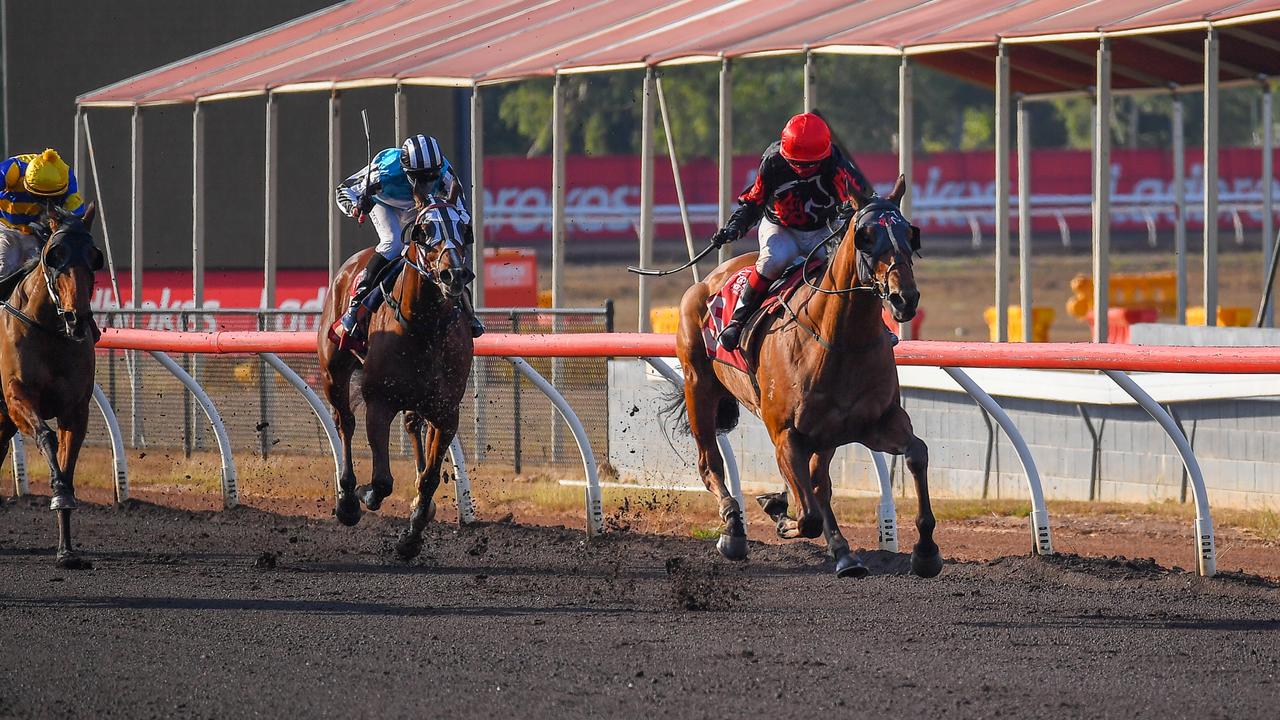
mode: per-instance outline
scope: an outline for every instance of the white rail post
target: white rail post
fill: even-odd
[[[954,367],[940,368],[950,376],[993,417],[1005,432],[1017,454],[1027,479],[1032,508],[1029,519],[1033,540],[1033,546],[1039,555],[1054,554],[1048,513],[1043,494],[1042,485],[1034,459],[1021,433],[1003,408],[964,371]]]
[[[1203,190],[1203,235],[1204,269],[1203,286],[1206,326],[1217,325],[1218,296],[1218,208],[1219,84],[1219,43],[1216,29],[1211,27],[1207,30],[1204,43]]]
[[[914,147],[913,72],[909,57],[903,54],[899,68],[899,91],[898,118],[899,122],[898,137],[899,171],[905,180],[907,191],[900,203],[900,211],[905,217],[910,217],[914,193],[913,188]],[[901,339],[910,340],[915,338],[912,322],[900,323]]]
[[[1172,417],[1126,373],[1113,370],[1102,371],[1129,395],[1155,420],[1161,425],[1179,453],[1191,482],[1196,506],[1195,534],[1198,573],[1203,576],[1210,577],[1216,574],[1216,553],[1213,527],[1207,493],[1200,466],[1192,448]]]
[[[558,73],[554,79],[552,115],[552,235],[551,306],[558,309],[564,306],[564,281],[566,233],[566,159],[567,149],[564,78]],[[560,425],[552,423],[551,432],[551,462],[559,462],[562,442]],[[561,381],[563,362],[562,358],[551,358],[552,385],[558,387]],[[561,330],[561,316],[557,313],[552,315],[552,332],[558,334]]]
[[[674,141],[672,125],[669,116],[663,87],[661,74],[657,74],[655,84],[659,106],[677,197],[688,254],[691,261],[695,256],[697,252],[694,246],[694,239],[680,173],[679,162]],[[696,264],[691,267],[695,283],[701,281],[700,272]]]
[[[877,474],[881,495],[877,508],[878,545],[881,550],[888,552],[899,552],[899,543],[895,502],[893,496],[892,480],[884,453],[873,451],[868,448]]]
[[[654,170],[653,139],[654,125],[653,102],[655,73],[653,66],[647,66],[642,87],[641,118],[641,139],[640,158],[641,162],[639,238],[639,267],[652,267],[654,234]],[[648,332],[652,329],[649,316],[651,304],[649,281],[644,275],[637,275],[638,295],[638,332]]]
[[[450,458],[455,470],[455,484],[458,518],[459,525],[468,525],[475,522],[475,515],[474,500],[462,445],[456,434],[450,445]]]
[[[1175,85],[1171,106],[1171,124],[1173,163],[1172,183],[1174,210],[1174,237],[1177,283],[1176,323],[1186,325],[1186,315],[1188,286],[1185,184],[1185,139],[1184,102]]]
[[[25,448],[21,435],[20,433],[14,435],[11,441],[12,463],[15,496],[22,497],[30,494]]]
[[[73,135],[74,141],[73,156],[74,170],[80,183],[80,190],[82,197],[88,197],[87,189],[84,183],[85,178],[84,171],[86,164],[86,146],[84,140],[83,122],[84,108],[77,103],[74,119],[74,130]]]
[[[177,363],[165,353],[160,351],[150,351],[151,355],[186,386],[197,399],[210,422],[216,436],[221,458],[221,482],[224,504],[224,508],[229,509],[238,505],[238,490],[236,469],[230,441],[220,414],[205,390]]]
[[[719,193],[718,206],[718,222],[720,227],[724,226],[732,213],[737,191],[733,185],[732,166],[733,161],[732,82],[732,66],[730,58],[724,57],[721,61],[719,76],[719,127],[718,182]],[[718,260],[722,263],[732,257],[732,252],[726,244],[718,250]]]
[[[135,104],[133,108],[131,130],[131,242],[130,259],[131,297],[130,308],[136,311],[141,308],[141,299],[143,284],[143,124],[141,108]],[[137,447],[145,444],[143,419],[142,382],[138,353],[128,350],[127,355],[130,379],[131,443]],[[135,314],[130,324],[136,328],[138,318]],[[100,196],[102,191],[100,186],[96,188]]]
[[[205,285],[205,268],[206,264],[205,231],[206,206],[205,197],[206,174],[205,135],[205,115],[199,102],[194,102],[192,113],[192,275],[193,307],[197,312],[203,308]]]
[[[1111,102],[1111,57],[1109,39],[1103,36],[1099,42],[1096,65],[1095,108],[1093,148],[1093,202],[1092,225],[1093,239],[1094,325],[1093,342],[1108,342],[1110,222],[1111,193],[1110,130]]]
[[[330,95],[328,106],[327,128],[328,134],[327,183],[326,193],[333,194],[342,180],[341,155],[341,99],[339,91],[333,90]],[[341,224],[343,219],[339,207],[331,200],[328,204],[327,245],[327,258],[328,276],[331,281],[335,277],[343,262],[341,247]]]
[[[1002,42],[998,46],[996,62],[995,139],[995,270],[996,341],[1008,342],[1008,267],[1010,239],[1009,234],[1009,195],[1010,191],[1009,162],[1010,135],[1009,131],[1010,107],[1009,50],[1008,45]]]
[[[1275,248],[1274,219],[1273,140],[1273,93],[1269,78],[1261,79],[1261,106],[1262,138],[1263,142],[1262,149],[1261,185],[1262,201],[1261,240],[1264,262],[1264,271],[1263,282],[1264,288],[1269,280],[1270,260]],[[1275,327],[1274,303],[1268,303],[1264,314],[1260,322],[1263,327]]]
[[[1033,315],[1034,311],[1031,262],[1032,248],[1031,186],[1031,148],[1029,118],[1026,98],[1018,97],[1017,102],[1018,213],[1019,252],[1019,276],[1022,331],[1022,341],[1030,344],[1033,340]]]
[[[587,481],[586,496],[587,528],[588,537],[599,535],[603,530],[602,494],[595,457],[584,428],[576,413],[565,399],[554,387],[523,359],[519,357],[506,357],[516,370],[529,380],[549,398],[565,422],[571,429],[579,448]]]
[[[93,390],[93,397],[99,409],[107,428],[110,441],[112,446],[114,487],[116,503],[122,503],[129,499],[129,481],[123,435],[116,415],[108,399],[99,386],[95,384]]]
[[[725,463],[725,470],[731,495],[737,500],[740,509],[745,530],[747,523],[745,498],[742,490],[739,469],[732,447],[726,433],[717,433],[717,444]],[[647,357],[643,359],[677,388],[682,391],[684,387],[683,377],[661,358]]]

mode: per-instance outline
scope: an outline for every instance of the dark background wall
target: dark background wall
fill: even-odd
[[[331,0],[221,0],[214,2],[155,0],[61,0],[57,2],[4,0],[6,86],[5,156],[55,147],[72,162],[76,96],[331,5]],[[261,268],[264,240],[264,97],[206,104],[206,241],[208,268]],[[280,268],[326,266],[327,213],[333,198],[327,179],[327,93],[289,93],[277,97],[280,108]],[[143,241],[145,269],[189,268],[191,253],[191,105],[172,105],[143,109],[144,188]],[[87,111],[100,177],[108,233],[118,266],[128,266],[130,242],[130,109],[97,108]],[[361,107],[369,108],[375,150],[400,143],[394,136],[393,87],[352,90],[342,94],[342,148],[344,173],[354,171],[365,162],[365,145],[359,115]],[[407,87],[410,132],[435,133],[453,163],[466,165],[457,136],[459,102],[466,96],[462,90]],[[344,223],[343,245],[347,253],[375,242],[372,229]],[[96,196],[88,164],[75,170],[89,196]]]

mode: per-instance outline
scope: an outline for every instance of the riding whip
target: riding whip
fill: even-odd
[[[368,116],[367,109],[362,109],[361,114],[365,139],[366,139],[367,161],[364,183],[360,198],[360,204],[362,207],[368,196],[370,181],[372,159],[371,150],[371,134]],[[363,225],[366,215],[362,208],[359,212],[357,219],[358,224]]]
[[[628,272],[640,275],[658,277],[674,274],[690,268],[719,247],[714,243],[710,243],[709,245],[687,262],[679,267],[669,270],[659,270],[649,269],[631,266],[627,267]]]

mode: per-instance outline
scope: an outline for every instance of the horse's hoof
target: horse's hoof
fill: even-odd
[[[397,556],[404,561],[409,561],[418,556],[422,549],[424,543],[421,537],[415,537],[407,533],[403,533],[396,542],[395,549]]]
[[[847,553],[837,560],[836,565],[836,574],[838,578],[866,578],[869,574],[869,570],[854,553]]]
[[[913,574],[923,578],[934,578],[941,572],[943,565],[943,559],[937,547],[927,548],[922,552],[922,548],[918,544],[913,550],[911,557],[911,565]]]
[[[336,518],[342,525],[350,527],[356,525],[360,520],[362,513],[359,501],[353,494],[340,493],[336,505],[334,513]]]
[[[357,495],[368,511],[375,511],[379,510],[382,502],[385,497],[391,493],[387,492],[381,492],[377,486],[371,484],[358,486],[356,490]]]
[[[60,510],[72,510],[77,508],[77,502],[73,494],[69,493],[60,493],[53,496],[50,502],[50,509],[55,511]]]
[[[822,535],[824,524],[822,518],[817,513],[805,515],[805,516],[798,521],[797,528],[800,535],[805,538],[812,539],[816,538]]]
[[[716,547],[723,557],[732,561],[741,561],[746,559],[748,554],[747,538],[743,535],[739,536],[721,534],[717,542]]]
[[[92,569],[92,563],[88,560],[73,552],[66,552],[64,553],[59,553],[56,559],[56,566],[61,569],[72,570],[87,570]]]

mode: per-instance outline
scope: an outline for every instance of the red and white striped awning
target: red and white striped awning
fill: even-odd
[[[1093,85],[1093,57],[1099,37],[1113,37],[1113,87],[1119,89],[1198,84],[1204,75],[1201,61],[1204,30],[1212,26],[1221,31],[1221,71],[1225,83],[1280,73],[1280,0],[811,0],[351,0],[198,55],[82,95],[77,102],[85,106],[126,106],[186,103],[265,94],[399,84],[469,87],[536,76],[802,52],[910,55],[931,66],[986,84],[992,83],[995,45],[1009,44],[1014,91],[1029,93],[1076,91]]]

